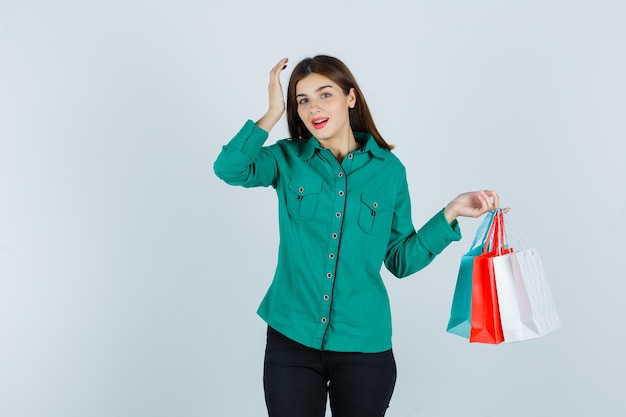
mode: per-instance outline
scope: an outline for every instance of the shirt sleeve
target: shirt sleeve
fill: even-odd
[[[399,278],[408,276],[424,268],[453,241],[457,241],[461,239],[460,227],[455,219],[450,225],[445,217],[443,209],[436,214],[416,232],[412,223],[410,199],[407,186],[405,190],[399,197],[394,212],[391,233],[385,259],[385,265],[390,272]]]
[[[217,176],[228,184],[248,187],[276,185],[276,179],[278,170],[276,159],[270,150],[263,146],[268,137],[268,133],[249,119],[231,141],[223,147],[214,164],[214,171]]]

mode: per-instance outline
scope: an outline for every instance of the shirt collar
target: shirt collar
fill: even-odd
[[[362,146],[361,151],[365,152],[369,152],[375,157],[383,159],[385,158],[387,150],[380,147],[372,135],[368,133],[360,132],[354,132],[355,138]],[[322,149],[322,148],[318,140],[313,136],[306,140],[299,157],[303,160],[307,160],[311,158],[317,149]]]
[[[321,145],[320,145],[318,140],[312,136],[307,140],[305,140],[305,143],[300,154],[300,158],[303,160],[307,160],[311,158],[317,149],[322,149]]]
[[[387,156],[387,150],[381,147],[370,133],[359,132],[355,132],[355,139],[362,145],[362,151],[371,153],[375,157],[383,159]]]

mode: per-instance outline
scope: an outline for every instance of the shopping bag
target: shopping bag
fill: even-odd
[[[467,253],[464,254],[461,259],[454,292],[451,309],[450,316],[447,327],[447,332],[469,339],[471,326],[470,322],[471,314],[472,288],[472,275],[474,258],[482,253],[486,238],[492,222],[495,211],[487,213],[478,227],[471,245]]]
[[[475,257],[473,263],[472,286],[470,342],[476,342],[494,344],[498,344],[504,341],[503,331],[501,326],[493,259],[511,252],[512,248],[508,247],[505,239],[502,209],[495,212],[488,236],[483,248],[483,253]]]
[[[561,327],[560,321],[539,253],[536,248],[530,246],[508,214],[504,218],[506,224],[513,233],[518,250],[492,259],[496,283],[501,322],[504,338],[506,343],[528,340],[543,336]]]

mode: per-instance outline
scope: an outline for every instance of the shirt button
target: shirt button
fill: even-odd
[[[339,191],[338,194],[340,196],[344,196],[345,192],[344,194],[344,191]]]
[[[379,207],[378,206],[378,203],[376,202],[375,202],[371,205],[375,208]]]
[[[330,297],[328,295],[324,295],[323,298],[323,299],[327,301],[327,299],[328,301]]]
[[[338,238],[338,234],[336,233],[332,233],[331,237],[333,238],[331,239],[336,239]]]
[[[350,159],[352,159],[354,155],[353,154],[349,154],[348,157]]]
[[[337,212],[336,215],[337,218],[340,218],[342,214],[340,213],[342,212]]]
[[[338,177],[341,177],[339,178],[343,177],[344,173],[343,175],[343,172],[339,172],[338,175]]]
[[[304,187],[299,187],[298,191],[301,193],[305,192],[304,191]]]
[[[328,255],[330,259],[334,259],[335,258],[335,254],[333,253],[331,253]]]
[[[333,275],[332,273],[327,273],[327,278],[331,279]]]
[[[327,321],[328,320],[324,317],[322,317],[321,320],[322,323],[326,323]]]

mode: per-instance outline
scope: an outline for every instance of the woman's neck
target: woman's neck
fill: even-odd
[[[348,131],[350,132],[345,137],[341,138],[336,138],[320,141],[321,146],[325,148],[330,150],[340,164],[343,160],[349,153],[359,149],[360,145],[356,140],[352,131]]]

